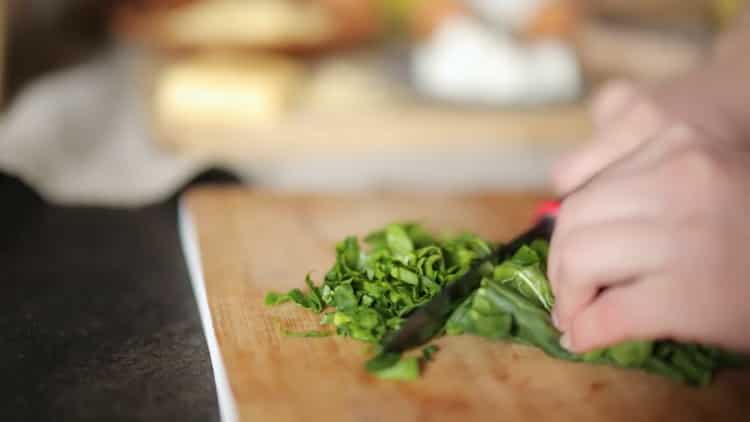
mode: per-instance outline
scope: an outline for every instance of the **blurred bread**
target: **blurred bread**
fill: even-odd
[[[187,58],[183,58],[165,66],[159,74],[156,84],[154,101],[157,123],[161,128],[182,127],[188,124],[200,127],[211,127],[219,129],[268,125],[278,120],[293,107],[306,71],[303,65],[291,59],[267,55],[212,55],[200,54]]]
[[[414,14],[411,20],[411,32],[416,38],[423,39],[428,37],[448,19],[469,13],[465,3],[459,0],[429,0],[417,2],[414,7]]]
[[[376,15],[373,3],[368,0],[149,0],[145,3],[130,4],[123,7],[116,21],[116,28],[119,33],[162,49],[176,50],[239,49],[297,51],[316,50],[354,44],[371,38],[378,30]]]
[[[315,0],[315,2],[321,5],[333,18],[335,29],[335,37],[332,41],[333,44],[340,46],[351,46],[374,39],[382,30],[382,24],[379,10],[377,5],[380,0]]]
[[[544,38],[560,38],[567,39],[573,37],[577,31],[583,19],[581,8],[576,0],[548,0],[542,3],[540,7],[523,29],[524,34],[528,37],[533,39]]]

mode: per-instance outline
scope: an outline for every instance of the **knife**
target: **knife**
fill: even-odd
[[[479,287],[484,274],[483,268],[494,262],[501,262],[510,256],[521,247],[537,239],[549,239],[554,229],[555,219],[560,206],[559,202],[553,201],[541,204],[536,213],[536,223],[532,227],[509,242],[500,246],[488,256],[475,262],[468,272],[452,283],[447,286],[424,306],[419,308],[406,319],[401,328],[387,336],[384,342],[383,351],[387,353],[399,354],[426,343],[442,330],[451,313],[475,290]]]

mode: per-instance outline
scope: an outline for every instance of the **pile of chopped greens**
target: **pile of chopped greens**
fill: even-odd
[[[357,238],[350,236],[336,246],[336,263],[325,276],[322,285],[317,286],[308,275],[305,280],[309,290],[307,294],[296,288],[284,294],[269,293],[266,298],[266,305],[275,305],[290,301],[318,313],[322,313],[321,324],[335,327],[335,333],[380,346],[387,333],[397,330],[412,311],[425,304],[445,286],[461,277],[477,260],[489,257],[494,246],[471,234],[443,237],[435,237],[416,224],[392,224],[367,236],[364,240],[369,248],[365,251],[361,249]],[[713,373],[721,367],[733,366],[741,361],[738,357],[715,348],[669,341],[633,341],[583,354],[574,354],[559,346],[560,332],[551,324],[550,313],[554,303],[554,297],[546,276],[548,240],[539,239],[521,248],[505,261],[492,263],[492,271],[487,272],[479,288],[456,309],[446,323],[443,335],[473,334],[493,340],[509,341],[538,347],[549,355],[560,359],[643,369],[692,385],[704,385],[710,382]],[[367,369],[376,376],[387,379],[413,379],[419,376],[421,365],[432,359],[436,346],[427,346],[420,356],[378,355],[367,363]],[[329,331],[286,332],[287,336],[320,337],[333,334]]]

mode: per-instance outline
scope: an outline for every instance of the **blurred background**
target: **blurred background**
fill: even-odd
[[[591,131],[585,105],[596,88],[611,78],[631,78],[655,84],[700,64],[714,37],[723,30],[740,8],[743,0],[117,0],[4,0],[0,6],[2,58],[2,116],[0,122],[0,170],[22,178],[53,203],[122,206],[145,205],[170,195],[181,184],[206,168],[225,168],[253,186],[298,191],[374,190],[456,191],[544,189],[548,169],[558,156],[586,139]]]

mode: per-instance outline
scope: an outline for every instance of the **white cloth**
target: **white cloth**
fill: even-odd
[[[27,87],[6,112],[0,125],[0,170],[16,175],[33,187],[47,200],[53,203],[68,205],[138,206],[155,202],[167,197],[204,167],[202,163],[182,158],[160,149],[150,138],[145,111],[144,96],[134,72],[136,54],[125,47],[118,46],[87,63],[42,78]]]

